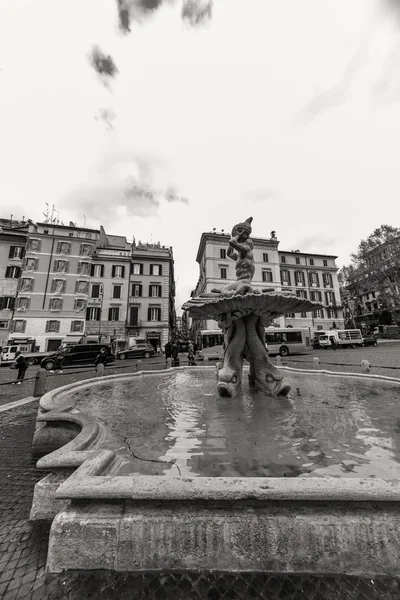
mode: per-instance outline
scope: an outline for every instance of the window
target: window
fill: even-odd
[[[149,296],[152,297],[161,297],[162,295],[162,289],[161,285],[150,285],[149,288]]]
[[[286,263],[286,257],[285,256],[281,256],[281,263]]]
[[[306,299],[307,299],[307,292],[304,290],[296,290],[296,294],[299,298]]]
[[[113,288],[113,298],[115,299],[119,299],[121,298],[121,294],[122,286],[120,285],[114,285]]]
[[[90,273],[90,263],[86,262],[79,262],[78,265],[78,274],[85,275],[89,275]]]
[[[328,308],[330,309],[327,309],[327,317],[330,318],[337,318],[337,313],[336,309],[332,308]]]
[[[305,286],[305,276],[303,271],[295,271],[295,285],[298,286]]]
[[[136,283],[131,285],[131,296],[137,297],[141,297],[142,295],[142,285],[140,284],[136,284]]]
[[[135,263],[131,264],[131,274],[138,275],[142,275],[143,273],[143,264],[139,263]]]
[[[49,303],[49,309],[52,311],[61,311],[62,309],[63,304],[63,300],[60,298],[50,298]]]
[[[335,304],[335,296],[334,292],[325,292],[326,303],[329,304]]]
[[[312,258],[309,259],[309,264],[312,265],[314,265],[314,259]]]
[[[319,287],[319,278],[317,273],[313,272],[311,273],[309,273],[310,286],[313,287]]]
[[[16,307],[16,311],[25,311],[29,309],[30,303],[30,298],[28,297],[22,297],[20,296],[16,301],[15,305]]]
[[[117,265],[113,265],[112,268],[112,277],[115,278],[124,278],[125,274],[125,267],[123,266]]]
[[[81,298],[77,298],[79,299],[75,299],[74,306],[74,310],[77,312],[82,312],[86,310],[86,300]]]
[[[39,239],[30,239],[29,242],[28,247],[29,251],[34,252],[40,252],[41,250],[41,240]]]
[[[69,269],[69,262],[66,260],[55,260],[54,263],[53,267],[53,271],[57,273],[68,273]]]
[[[24,256],[25,252],[25,248],[21,246],[11,246],[9,252],[9,258],[12,259],[22,259]]]
[[[119,307],[110,307],[108,311],[108,321],[119,321],[119,311],[120,311]]]
[[[81,244],[80,245],[80,256],[92,256],[93,252],[93,245],[91,244],[83,243]]]
[[[82,333],[84,329],[84,321],[80,320],[72,320],[71,323],[70,332],[73,333]]]
[[[81,280],[77,280],[75,286],[75,293],[78,294],[83,294],[87,295],[88,294],[89,286],[89,282],[87,281]]]
[[[21,281],[20,290],[22,292],[29,292],[33,291],[34,285],[34,280],[31,278],[23,278],[19,281]]]
[[[0,329],[8,329],[8,327],[9,321],[5,320],[1,320],[0,323]]]
[[[100,307],[90,307],[86,309],[86,320],[89,321],[100,321],[101,314],[101,310]]]
[[[104,265],[100,264],[92,264],[91,267],[91,276],[93,277],[100,278],[104,276]]]
[[[220,258],[222,259],[226,259],[226,249],[220,249]]]
[[[286,313],[285,317],[286,316],[288,318],[295,318],[295,313]]]
[[[286,286],[289,285],[290,287],[291,283],[290,272],[286,270],[281,270],[281,284]]]
[[[56,253],[59,254],[69,255],[71,252],[71,246],[70,242],[60,241],[58,241],[57,244]]]
[[[316,310],[315,313],[314,312],[316,318],[324,318],[324,314],[323,309],[318,309],[320,310]]]
[[[314,301],[321,302],[322,300],[322,293],[319,291],[311,291],[310,294],[311,300]]]
[[[51,286],[50,293],[61,294],[65,293],[65,291],[66,283],[64,279],[53,279],[52,282]]]
[[[100,284],[92,284],[91,289],[91,298],[100,298],[101,288],[102,290],[102,285]]]
[[[27,258],[24,265],[24,270],[29,271],[36,271],[37,269],[38,263],[38,259],[32,258]]]
[[[162,266],[159,264],[151,264],[150,267],[150,275],[153,275],[158,276],[162,275]]]
[[[300,264],[300,257],[295,257],[295,260],[296,264]]]
[[[333,287],[332,275],[329,273],[324,273],[323,276],[323,283],[324,287]]]
[[[139,321],[138,320],[138,315],[139,307],[137,306],[131,306],[129,312],[129,326],[138,326]]]
[[[18,333],[24,333],[26,329],[26,321],[24,320],[16,319],[11,322],[10,327],[13,332]]]
[[[269,263],[267,262],[269,262],[269,258],[268,253],[263,253],[263,262]]]
[[[271,271],[263,270],[262,273],[262,281],[265,282],[272,282],[273,280],[272,276],[272,272]]]
[[[301,312],[301,318],[307,318],[307,313],[305,312]]]
[[[21,268],[16,266],[8,266],[6,269],[5,278],[19,278],[21,273]]]
[[[220,275],[221,279],[227,279],[227,269],[226,267],[222,267],[221,269],[220,267]]]
[[[159,307],[149,307],[148,310],[148,321],[161,321],[161,308]]]
[[[0,297],[0,310],[13,310],[15,305],[15,297]]]
[[[46,330],[45,328],[46,333],[49,332],[51,332],[58,333],[60,329],[60,321],[54,320],[50,320],[46,322]]]
[[[323,259],[323,266],[326,266],[324,267],[328,266],[328,261],[325,259]]]
[[[85,238],[88,239],[92,239],[92,234],[90,232],[86,232],[85,234]]]

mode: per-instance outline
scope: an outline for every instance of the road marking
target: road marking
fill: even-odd
[[[12,402],[10,402],[2,406],[0,406],[0,413],[9,410],[13,408],[16,408],[32,402],[37,400],[38,402],[39,398],[29,397],[23,399]]]

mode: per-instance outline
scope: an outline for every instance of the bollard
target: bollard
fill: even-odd
[[[314,365],[314,369],[320,369],[320,359],[318,357],[314,357],[313,360]]]
[[[33,397],[40,397],[44,395],[46,391],[46,384],[48,372],[44,369],[40,368],[37,372],[35,378],[35,382],[34,386]]]
[[[203,360],[204,362],[204,364],[208,364],[209,363],[209,359],[206,355]]]
[[[363,370],[364,373],[369,373],[371,372],[371,368],[370,364],[368,360],[362,360],[361,362],[361,366]]]
[[[276,358],[276,365],[278,366],[282,366],[282,360],[281,356],[278,355]]]
[[[136,370],[139,371],[142,369],[142,362],[141,360],[137,360],[136,366]]]
[[[105,365],[103,363],[99,363],[97,366],[97,377],[103,377],[104,375],[105,369]]]
[[[166,368],[171,368],[172,366],[172,360],[171,358],[167,358],[166,364],[167,362]]]

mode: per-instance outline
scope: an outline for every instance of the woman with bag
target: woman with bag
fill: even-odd
[[[28,367],[29,366],[25,358],[21,353],[20,351],[17,351],[15,356],[15,360],[13,364],[12,363],[11,368],[16,369],[18,369],[17,378],[16,384],[21,384],[23,379],[25,378],[25,374]]]

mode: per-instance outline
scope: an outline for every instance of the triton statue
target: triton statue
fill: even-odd
[[[245,358],[250,364],[249,384],[274,397],[287,396],[290,390],[290,385],[284,381],[282,372],[270,362],[265,344],[265,327],[269,326],[274,319],[288,312],[303,312],[321,308],[319,303],[302,299],[291,293],[268,291],[268,288],[254,288],[251,283],[255,272],[253,252],[253,242],[250,237],[252,217],[233,227],[226,256],[236,261],[236,281],[229,283],[221,289],[215,289],[191,299],[181,307],[186,310],[195,318],[215,318],[224,333],[225,343],[225,350],[222,367],[218,372],[218,392],[220,396],[233,398],[241,391],[243,364]]]

